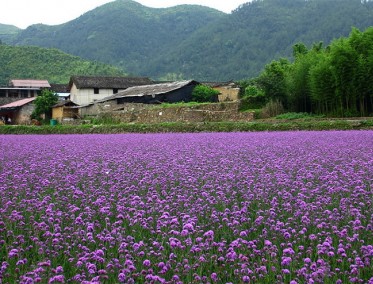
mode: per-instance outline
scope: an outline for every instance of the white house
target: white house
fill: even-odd
[[[109,77],[77,76],[72,76],[69,83],[70,95],[70,100],[79,105],[85,105],[112,95],[131,87],[135,86],[148,85],[155,83],[148,78],[140,77]]]

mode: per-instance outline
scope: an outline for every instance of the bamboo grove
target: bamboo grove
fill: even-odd
[[[287,111],[302,112],[344,117],[355,116],[368,116],[373,114],[373,27],[369,27],[363,32],[354,27],[347,38],[334,39],[329,46],[323,47],[322,41],[307,49],[306,44],[300,43],[293,45],[293,55],[294,59],[291,63],[288,59],[282,58],[267,64],[262,72],[257,78],[242,83],[245,88],[243,97],[257,103],[280,102]],[[257,89],[254,93],[252,88]]]

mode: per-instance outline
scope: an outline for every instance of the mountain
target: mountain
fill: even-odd
[[[0,85],[6,85],[10,79],[45,79],[52,83],[68,83],[71,75],[105,75],[110,76],[125,75],[122,71],[115,67],[101,63],[84,60],[78,57],[66,54],[59,50],[28,46],[18,47],[4,45],[0,45]]]
[[[17,34],[22,30],[17,27],[12,25],[10,25],[0,24],[0,42],[1,44],[1,39],[5,41],[12,41]]]
[[[97,8],[72,21],[56,26],[33,25],[19,32],[12,40],[4,41],[14,45],[32,45],[57,48],[83,58],[112,64],[131,74],[151,77],[155,79],[190,79],[214,81],[239,80],[257,76],[264,66],[272,60],[281,57],[291,57],[294,43],[302,42],[309,46],[322,41],[326,45],[336,38],[349,35],[353,26],[362,30],[373,25],[373,1],[363,0],[256,0],[242,5],[230,14],[226,14],[213,9],[197,5],[184,5],[162,9],[149,8],[130,0],[117,0]]]
[[[165,9],[148,8],[136,2],[128,0],[117,0],[90,11],[70,22],[57,26],[33,25],[19,33],[17,39],[10,43],[17,45],[33,45],[57,48],[69,53],[91,60],[95,60],[117,65],[123,69],[135,74],[144,72],[143,66],[155,57],[162,56],[171,48],[187,38],[197,30],[209,24],[225,14],[214,9],[196,5],[183,5]]]

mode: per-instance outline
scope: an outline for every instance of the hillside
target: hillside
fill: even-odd
[[[88,12],[75,20],[56,26],[34,25],[18,33],[13,40],[0,39],[14,45],[32,45],[57,48],[83,58],[112,64],[132,74],[151,77],[155,79],[190,79],[214,81],[239,80],[257,76],[267,63],[280,57],[291,57],[292,47],[295,43],[302,42],[309,46],[316,42],[323,41],[325,45],[329,44],[333,39],[349,35],[353,26],[362,30],[373,25],[373,1],[346,0],[256,0],[240,6],[231,14],[226,14],[213,9],[197,5],[184,5],[162,9],[149,8],[130,0],[118,0]]]
[[[58,26],[34,25],[22,31],[12,43],[16,45],[33,45],[57,48],[69,53],[91,60],[96,60],[116,65],[134,74],[147,73],[144,69],[144,65],[155,57],[167,56],[167,51],[201,28],[226,14],[213,9],[197,5],[185,5],[164,9],[149,8],[130,0],[117,0],[90,11],[70,22]]]
[[[14,37],[22,30],[17,27],[12,25],[10,25],[0,24],[0,44],[2,41],[7,42],[14,40]]]
[[[51,49],[27,46],[28,47],[15,47],[4,45],[0,45],[0,85],[6,85],[10,79],[26,79],[30,78],[35,79],[45,79],[52,83],[67,83],[69,80],[71,75],[125,75],[118,68],[101,63],[87,61],[75,56],[69,55],[56,49]]]

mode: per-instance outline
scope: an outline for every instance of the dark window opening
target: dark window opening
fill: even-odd
[[[99,88],[94,88],[94,94],[99,94]]]
[[[118,93],[118,89],[116,88],[113,89],[113,94],[117,94]]]

